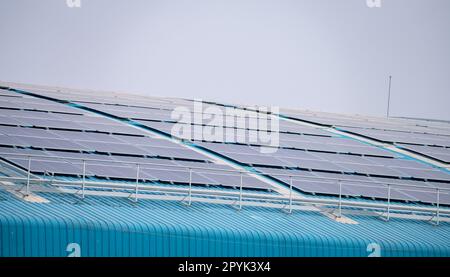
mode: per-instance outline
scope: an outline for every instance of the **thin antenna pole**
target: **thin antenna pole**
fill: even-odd
[[[389,79],[389,85],[388,96],[387,111],[387,118],[389,118],[390,110],[390,105],[391,89],[391,83],[392,77],[390,74]]]

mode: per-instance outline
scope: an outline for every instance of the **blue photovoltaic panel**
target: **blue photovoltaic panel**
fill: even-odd
[[[441,147],[431,146],[417,145],[401,144],[397,144],[400,146],[405,149],[411,150],[431,157],[437,159],[446,163],[450,163],[450,147]]]
[[[353,197],[386,198],[386,188],[381,185],[360,186],[358,182],[363,183],[377,178],[386,181],[405,179],[417,179],[418,183],[428,185],[432,183],[423,180],[435,181],[440,185],[450,181],[449,174],[412,160],[400,158],[388,151],[335,135],[319,128],[314,128],[280,120],[280,148],[277,152],[268,154],[261,153],[258,146],[240,145],[232,143],[211,143],[195,139],[194,143],[245,165],[253,165],[255,169],[262,171],[272,177],[277,173],[298,174],[303,175],[293,180],[294,187],[305,192],[335,195],[339,193],[336,181],[308,178],[312,176],[339,179],[344,176],[347,180],[342,181],[342,194]],[[89,164],[89,174],[101,177],[135,179],[136,167],[125,162],[144,162],[149,160],[161,163],[155,168],[142,166],[142,178],[157,182],[187,183],[188,171],[167,171],[168,165],[199,166],[201,170],[216,168],[216,164],[178,160],[165,160],[151,157],[161,157],[207,161],[206,156],[168,141],[141,136],[142,132],[125,124],[117,123],[103,117],[42,113],[35,117],[30,116],[33,112],[10,111],[7,116],[18,118],[22,125],[30,126],[33,122],[42,127],[60,128],[61,124],[74,123],[78,130],[130,134],[137,135],[128,137],[124,136],[83,132],[79,133],[52,129],[47,131],[55,134],[55,138],[47,137],[51,133],[35,132],[37,139],[34,144],[43,146],[62,145],[59,140],[68,140],[64,148],[71,149],[80,144],[80,150],[87,152],[95,151],[108,153],[108,160],[124,162],[115,165],[106,162]],[[171,115],[172,109],[182,104],[192,109],[192,102],[181,100],[163,100],[120,97],[110,94],[92,97],[75,93],[70,93],[64,96],[85,106],[120,117],[136,119],[139,123],[166,133],[170,134],[175,123],[160,121],[173,121]],[[308,113],[295,115],[302,119],[344,127],[353,125],[365,131],[367,135],[373,135],[375,131],[367,129],[382,126],[385,122],[370,119],[366,122],[358,117],[346,116],[318,115]],[[240,181],[240,176],[229,176],[225,173],[197,172],[193,175],[193,183],[237,187]],[[421,193],[413,190],[402,190],[393,187],[391,194],[392,199],[433,203],[433,189]],[[443,136],[430,136],[418,135],[415,131],[410,140],[416,143],[442,143]],[[402,126],[389,123],[390,131],[379,132],[380,137],[396,140],[406,133],[403,128],[401,133],[394,129]],[[269,186],[255,178],[245,175],[243,187],[269,189]],[[0,129],[6,143],[12,136],[23,142],[21,129]],[[27,104],[34,107],[45,107],[45,100],[33,101],[28,99],[23,103],[15,102],[22,107]],[[70,166],[58,169],[55,165],[46,162],[49,168],[66,172],[70,170]],[[234,126],[221,126],[223,132],[233,130]],[[67,153],[71,155],[80,155],[93,156],[86,153]],[[286,176],[278,176],[277,179],[286,183]],[[58,97],[57,93],[42,93],[52,97]],[[248,136],[249,130],[243,129],[243,136]],[[230,141],[224,138],[218,142]],[[30,143],[30,139],[25,139],[25,143]],[[79,168],[79,164],[75,163],[74,167]],[[4,105],[11,105],[11,101]]]

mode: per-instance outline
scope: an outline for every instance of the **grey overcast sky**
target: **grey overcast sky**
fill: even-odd
[[[386,109],[389,73],[393,75],[391,106],[391,115],[450,120],[450,0],[381,0],[381,8],[368,8],[365,0],[243,0],[81,0],[81,8],[68,8],[65,0],[0,0],[0,80],[102,90],[111,90],[159,96],[197,98],[246,104],[274,105],[285,107],[344,113],[384,116]]]

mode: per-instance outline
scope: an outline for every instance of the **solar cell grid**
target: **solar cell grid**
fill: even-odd
[[[33,110],[47,111],[69,113],[80,113],[71,108],[63,105],[53,103],[43,100],[31,98],[26,98],[23,97],[19,98],[12,98],[7,101],[0,101],[0,107],[6,107],[22,109]]]
[[[115,161],[127,163],[130,163],[134,165],[141,164],[141,165],[148,164],[154,165],[165,166],[176,166],[177,162],[173,160],[146,157],[130,156],[114,155],[110,157],[110,159]],[[194,162],[197,164],[202,164],[199,162]]]
[[[35,128],[15,127],[0,126],[0,133],[6,134],[7,135],[26,136],[30,137],[47,138],[64,138],[51,131],[44,129]]]
[[[119,153],[128,154],[141,155],[150,154],[150,152],[148,152],[143,149],[135,147],[129,144],[122,143],[102,142],[95,141],[91,141],[73,140],[78,144],[83,146],[83,148],[87,151],[94,151],[112,153]]]
[[[101,142],[122,143],[122,142],[118,137],[120,136],[111,135],[102,133],[88,132],[71,131],[59,130],[52,130],[48,132],[51,133],[59,137],[69,140],[91,141]]]
[[[0,116],[0,124],[4,125],[17,126],[24,125],[24,123],[18,120],[16,120],[10,117]]]
[[[370,165],[371,164],[390,167],[410,168],[425,169],[433,169],[428,165],[426,165],[417,161],[404,159],[390,159],[374,157],[365,157],[361,159],[368,161]]]
[[[315,153],[298,150],[294,150],[288,149],[279,148],[276,152],[271,154],[272,155],[276,157],[295,157],[305,159],[318,160],[322,159],[316,154],[321,154],[319,153]]]
[[[105,101],[105,99],[101,99],[93,100],[86,99],[82,101],[72,101],[94,109],[109,110],[113,110],[117,108],[124,111],[127,111],[127,109],[138,109],[139,112],[143,112],[149,110],[172,110],[178,106],[178,105],[168,102],[148,102],[140,103],[136,101],[119,101],[113,100],[109,101]]]
[[[410,177],[409,175],[404,172],[383,166],[367,165],[351,163],[335,163],[342,167],[346,168],[346,172],[354,173],[358,173],[374,175],[388,176],[397,177]]]
[[[396,168],[396,170],[400,172],[406,177],[412,177],[426,179],[435,180],[439,180],[450,181],[450,174],[448,174],[438,170],[426,170],[418,169],[400,168]]]
[[[0,146],[0,153],[3,153],[0,156],[0,157],[4,157],[8,156],[9,158],[8,153],[13,154],[17,154],[15,156],[11,155],[9,156],[18,158],[19,157],[24,157],[28,155],[33,155],[44,156],[51,155],[47,153],[47,152],[39,150],[29,149],[16,148],[4,147]],[[18,153],[21,156],[17,156]],[[7,153],[8,154],[3,154],[6,153]]]
[[[374,198],[379,198],[388,199],[389,196],[391,200],[418,201],[418,199],[413,197],[407,193],[406,189],[400,188],[391,188],[390,195],[387,187],[380,184],[357,184],[343,181],[342,186],[347,190],[354,196]]]
[[[58,161],[41,158],[35,158],[31,159],[30,168],[31,172],[44,173],[71,174],[70,175],[76,174],[77,172],[81,173],[82,169],[75,163],[71,163],[59,160]],[[4,159],[5,158],[26,170],[28,170],[28,166],[29,162],[28,158],[24,157],[25,158],[20,158],[13,156],[9,157],[4,155]]]
[[[34,118],[47,119],[51,119],[55,117],[50,113],[44,112],[29,111],[17,110],[1,110],[2,116],[7,116],[13,118]]]
[[[95,162],[87,161],[86,164],[86,171],[88,176],[94,175],[92,176],[112,178],[135,179],[137,174],[137,170],[131,166],[123,164],[99,162]],[[146,172],[142,172],[142,178],[147,177],[145,173]]]
[[[344,172],[346,171],[346,167],[342,166],[339,164],[326,161],[316,160],[312,160],[296,158],[288,157],[280,157],[279,160],[280,160],[286,164],[287,163],[294,165],[296,167],[307,169],[323,170],[340,172]]]
[[[138,122],[142,124],[151,128],[159,130],[170,134],[172,129],[173,124],[164,122],[155,122],[151,121],[135,120]]]
[[[211,162],[207,163],[203,163],[187,161],[176,160],[178,161],[173,161],[173,163],[182,167],[187,168],[195,168],[196,171],[206,173],[204,172],[215,171],[235,171],[235,170],[227,165],[212,163]]]
[[[83,146],[83,145],[78,143],[67,140],[61,139],[47,138],[43,138],[23,136],[16,136],[11,135],[10,138],[21,142],[25,143],[25,146],[29,146],[43,148],[57,149],[72,150],[88,150],[88,148]],[[12,144],[15,145],[17,144]]]
[[[9,96],[7,97],[12,96],[10,97],[16,96],[17,98],[17,96],[10,92],[6,90],[2,89],[0,89],[0,96]]]
[[[185,159],[204,160],[209,160],[203,155],[188,149],[169,147],[145,146],[141,146],[140,149],[142,149],[149,153],[153,156],[169,157]]]
[[[7,135],[0,135],[0,145],[9,145],[14,146],[12,145],[21,146],[28,146],[28,143],[24,141],[20,140],[16,137]]]
[[[322,159],[326,161],[335,162],[351,163],[364,164],[370,165],[374,163],[372,163],[366,159],[360,156],[352,155],[335,154],[327,153],[320,153],[316,152],[312,154],[318,159]],[[384,159],[386,158],[382,158],[380,159]]]
[[[51,114],[54,119],[67,121],[76,122],[80,124],[85,123],[92,123],[111,124],[115,124],[115,122],[110,119],[98,116],[94,116],[89,114],[78,115],[68,114]]]
[[[70,129],[77,130],[83,130],[82,126],[76,123],[68,121],[49,119],[44,119],[28,117],[23,117],[19,118],[14,119],[20,123],[20,125],[25,126],[45,127],[52,128]]]
[[[111,136],[115,141],[125,143],[129,143],[135,145],[149,145],[147,144],[156,145],[161,145],[161,146],[165,145],[169,146],[174,144],[171,142],[146,136],[129,136],[115,135],[111,135]]]
[[[410,150],[425,154],[434,158],[442,160],[442,161],[450,163],[450,148],[438,147],[423,146],[413,145],[400,144],[401,147]]]
[[[429,155],[435,158],[445,162],[448,164],[450,164],[450,155],[446,154],[442,154],[430,153],[425,152],[425,154]]]
[[[90,123],[84,122],[76,125],[78,126],[77,130],[88,130],[101,132],[116,133],[128,134],[135,135],[141,135],[142,131],[129,126],[123,125],[113,124],[104,124]]]
[[[55,157],[59,159],[62,159],[67,158],[67,161],[71,161],[75,163],[82,163],[82,160],[97,160],[110,161],[114,161],[115,157],[107,155],[100,155],[90,154],[78,152],[67,152],[55,151],[49,150],[51,151],[41,151],[35,155],[42,154],[47,154],[50,156]]]

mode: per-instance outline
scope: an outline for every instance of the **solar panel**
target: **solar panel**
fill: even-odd
[[[15,156],[11,155],[8,156],[8,152],[9,153],[14,154],[19,154],[24,156],[22,157],[26,157],[28,155],[33,155],[48,156],[47,152],[45,151],[30,149],[16,148],[6,147],[0,146],[0,153],[7,153],[5,155],[5,156],[2,154],[0,157],[3,157],[9,156],[19,158],[17,157],[21,157],[16,155]]]
[[[79,113],[77,111],[63,105],[54,104],[48,103],[42,103],[44,102],[37,103],[34,101],[26,101],[29,99],[25,98],[12,98],[7,101],[0,101],[0,107],[10,108],[23,109],[35,110],[44,111],[58,112],[67,113]]]
[[[339,193],[339,185],[335,182],[331,182],[312,180],[299,180],[294,178],[292,182],[294,188],[296,188],[306,192],[317,194],[331,194],[338,195]],[[348,191],[345,187],[342,190],[342,195],[350,195],[351,193],[352,192]]]
[[[21,123],[20,121],[12,119],[13,118],[2,116],[0,116],[0,124],[7,125],[20,125]]]
[[[184,149],[180,147],[161,147],[155,146],[157,147],[149,146],[141,146],[140,148],[144,150],[149,152],[153,156],[171,157],[178,158],[192,159],[201,160],[207,160],[207,158],[203,155],[193,151],[189,149]]]
[[[173,124],[171,123],[163,122],[151,121],[135,120],[138,122],[142,124],[151,128],[153,128],[170,134],[172,129]]]
[[[281,161],[289,163],[297,167],[307,169],[326,170],[330,171],[343,172],[347,171],[345,167],[339,165],[339,164],[326,161],[314,160],[303,159],[287,157],[279,158]]]
[[[15,95],[12,93],[6,90],[2,89],[0,89],[0,96],[13,97],[20,97],[16,95]]]
[[[433,189],[416,188],[410,187],[412,188],[406,188],[402,187],[401,192],[410,196],[415,199],[415,201],[427,203],[437,203],[437,191]],[[439,199],[440,204],[450,204],[449,200],[450,200],[449,196],[447,192],[440,192]]]
[[[100,142],[92,141],[87,141],[75,140],[75,142],[83,146],[85,150],[90,151],[94,151],[112,153],[118,153],[134,155],[142,155],[149,154],[148,152],[144,151],[145,150],[133,146],[129,144],[121,143]]]
[[[72,162],[82,163],[82,160],[96,160],[96,159],[104,161],[109,161],[113,162],[115,160],[115,156],[105,155],[100,155],[88,153],[74,152],[60,151],[56,151],[51,150],[47,151],[39,151],[36,155],[42,154],[46,154],[53,157],[59,158],[63,160],[64,160],[64,158],[71,158],[76,159]],[[66,160],[70,161],[70,159]]]
[[[425,153],[435,158],[445,162],[448,163],[450,163],[450,155],[444,154],[429,153]]]
[[[28,144],[24,141],[18,139],[17,137],[4,135],[0,135],[0,145],[9,145],[14,146],[12,145],[21,146],[28,146]]]
[[[280,127],[280,131],[296,133],[307,134],[326,136],[328,137],[333,135],[326,131],[322,130],[318,128],[313,128],[299,125],[291,122],[285,121],[280,121],[279,125]]]
[[[291,147],[299,149],[303,149],[321,151],[326,151],[340,153],[349,153],[371,155],[377,155],[382,156],[393,157],[393,155],[387,151],[374,147],[368,146],[361,144],[355,144],[355,142],[348,142],[352,140],[350,140],[343,142],[342,140],[334,141],[335,138],[316,139],[316,137],[300,136],[296,138],[291,134],[288,138],[287,134],[280,134],[280,139],[282,147]],[[321,142],[317,142],[321,140]]]
[[[52,130],[48,132],[54,135],[67,140],[93,141],[98,142],[118,143],[122,143],[124,142],[117,138],[120,136],[111,135],[109,134],[90,132],[66,131],[67,130],[65,130]]]
[[[45,129],[32,128],[14,127],[4,126],[0,126],[0,133],[7,135],[16,136],[28,136],[32,137],[49,138],[62,138],[56,134],[55,133]]]
[[[434,180],[441,180],[450,181],[450,174],[448,174],[438,170],[422,170],[416,169],[400,168],[396,168],[397,171],[401,172],[407,177],[411,177],[427,179]]]
[[[406,191],[402,188],[401,190],[395,187],[390,189],[390,195],[387,187],[380,184],[359,184],[348,182],[343,181],[342,186],[354,196],[359,196],[369,198],[388,199],[392,200],[411,201],[419,201],[418,199],[406,193]]]
[[[80,166],[74,163],[64,162],[65,161],[44,160],[44,158],[36,158],[33,160],[32,158],[30,165],[31,172],[47,173],[70,174],[82,174],[82,170]],[[5,158],[26,170],[28,169],[28,158],[24,157],[22,158],[18,158],[14,156],[9,156],[5,155],[4,158]]]
[[[179,160],[177,160],[172,162],[175,164],[181,166],[185,168],[193,168],[200,169],[201,172],[208,172],[209,170],[216,171],[232,171],[234,170],[227,165],[219,164],[210,162],[204,163],[206,162],[198,162]]]
[[[103,132],[114,133],[118,133],[136,135],[141,135],[142,133],[143,132],[137,129],[126,125],[110,124],[102,124],[83,122],[82,124],[81,122],[77,125],[82,126],[77,128],[79,130],[89,130]]]
[[[292,181],[293,187],[309,193],[335,195],[339,195],[339,179],[341,184],[341,192],[343,196],[364,197],[369,198],[388,199],[388,189],[387,184],[391,184],[390,200],[415,201],[427,202],[426,198],[417,197],[416,193],[412,194],[413,191],[418,190],[418,188],[409,188],[404,186],[409,184],[401,180],[397,180],[392,183],[390,179],[380,178],[370,178],[354,175],[345,175],[320,172],[314,172],[280,169],[262,168],[258,170],[273,176],[289,185],[292,175]],[[424,190],[430,193],[433,191],[432,189],[420,188],[420,190]],[[432,198],[427,199],[436,202]],[[423,183],[416,182],[419,184],[423,185]],[[393,185],[397,182],[397,186]]]
[[[416,144],[427,145],[431,145],[450,146],[450,137],[441,135],[430,134],[416,133],[412,132],[384,130],[374,129],[366,129],[346,127],[346,130],[350,130],[368,136],[373,137],[377,139],[391,142]]]
[[[207,173],[201,173],[204,175],[218,183],[224,186],[236,188],[240,188],[240,175],[235,173],[233,174],[228,173],[212,172]],[[244,174],[242,178],[242,182],[243,188],[262,189],[266,190],[270,190],[271,186],[253,177]]]
[[[132,109],[134,112],[141,113],[151,112],[152,111],[165,109],[170,111],[174,109],[177,105],[169,102],[153,101],[149,101],[137,102],[137,99],[133,99],[133,101],[121,101],[119,98],[109,99],[107,97],[103,98],[103,97],[95,99],[82,99],[82,101],[78,101],[72,97],[66,97],[66,100],[70,100],[78,103],[90,108],[96,109],[100,109],[105,111],[110,110],[114,111],[116,109],[120,112],[128,112],[128,109]],[[191,105],[190,103],[186,105]]]
[[[59,139],[43,138],[23,136],[16,136],[10,135],[9,138],[11,140],[10,145],[15,145],[30,146],[42,148],[58,149],[71,150],[89,150],[89,149],[80,144],[75,143],[67,140]],[[20,142],[18,145],[16,141]]]
[[[3,116],[6,116],[16,118],[26,118],[35,118],[46,119],[50,119],[54,118],[53,114],[45,112],[28,111],[18,110],[11,110],[5,109],[1,111]]]
[[[337,154],[327,153],[315,152],[311,154],[310,155],[316,159],[321,159],[326,161],[335,162],[349,163],[364,164],[370,165],[374,164],[372,163],[363,157],[361,156],[351,155]],[[385,158],[380,158],[383,160],[388,160]]]
[[[61,120],[73,122],[77,122],[78,124],[89,123],[105,124],[110,125],[114,123],[111,119],[106,118],[98,116],[87,115],[85,114],[81,116],[80,115],[66,114],[51,114],[52,118],[59,120]]]
[[[83,130],[82,126],[76,123],[68,121],[57,120],[49,119],[45,119],[26,117],[22,117],[20,118],[16,118],[16,120],[20,122],[22,126],[27,126],[46,127],[53,128],[68,129]]]
[[[412,177],[406,173],[393,168],[390,168],[385,166],[367,165],[363,164],[347,163],[335,163],[342,167],[346,168],[346,172],[357,173],[376,175],[386,176],[399,177]]]
[[[86,165],[86,171],[88,176],[104,177],[109,178],[135,179],[137,175],[137,169],[129,165],[113,163],[102,162],[96,161],[87,161],[85,167]],[[141,178],[146,178],[148,177],[143,171],[142,173]],[[82,175],[82,171],[80,171]]]
[[[416,145],[398,144],[402,147],[406,149],[418,152],[432,157],[439,160],[443,161],[447,163],[450,163],[450,148],[442,147],[436,147],[428,146]]]

